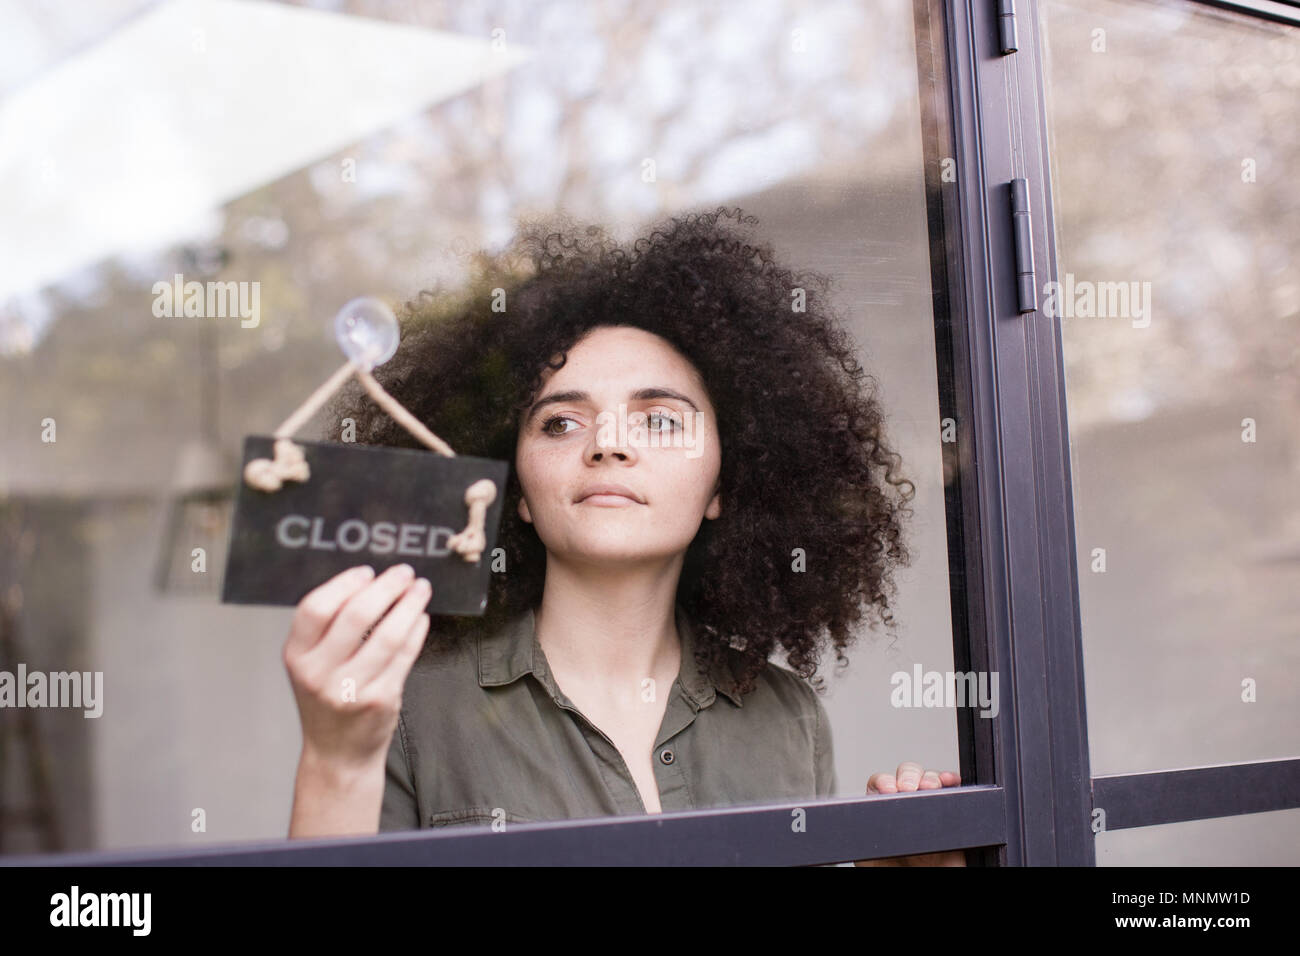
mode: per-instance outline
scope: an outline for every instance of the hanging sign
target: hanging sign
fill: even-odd
[[[396,351],[397,323],[390,309],[377,299],[358,299],[343,307],[335,328],[349,361],[302,405],[272,436],[246,436],[221,597],[224,603],[295,605],[314,588],[349,567],[367,564],[380,573],[389,566],[407,562],[433,585],[427,612],[480,616],[486,608],[491,556],[499,526],[508,461],[458,456],[382,388],[369,371]],[[374,400],[433,451],[326,442],[294,441],[290,436],[350,377],[356,374]]]

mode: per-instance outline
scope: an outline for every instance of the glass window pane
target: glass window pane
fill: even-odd
[[[1300,195],[1294,179],[1300,160],[1300,30],[1186,2],[1139,3],[1050,1],[1040,4],[1047,45],[1048,108],[1060,289],[1044,289],[1044,321],[1061,322],[1065,361],[1092,773],[1105,774],[1300,755],[1300,513],[1294,497],[1300,477]]]
[[[1294,866],[1300,863],[1300,808],[1100,832],[1095,839],[1097,866]]]
[[[21,148],[5,143],[10,173],[0,204],[10,287],[0,288],[5,539],[28,548],[0,548],[0,587],[15,595],[12,634],[30,670],[103,673],[103,713],[91,720],[65,710],[32,710],[34,750],[54,768],[48,787],[20,760],[10,763],[5,792],[16,802],[32,799],[52,807],[44,828],[2,833],[4,851],[186,845],[284,837],[302,736],[281,657],[292,609],[218,602],[234,485],[244,435],[269,435],[342,362],[328,328],[338,306],[360,294],[382,294],[394,302],[468,294],[482,251],[510,247],[522,220],[559,211],[629,242],[668,216],[729,206],[758,218],[753,234],[783,265],[831,278],[823,305],[846,330],[848,351],[875,380],[862,386],[882,415],[882,441],[900,456],[894,475],[912,482],[911,520],[903,524],[911,564],[898,570],[889,606],[897,628],[870,628],[859,620],[850,668],[822,658],[836,787],[825,796],[861,795],[870,775],[907,761],[957,769],[956,712],[925,694],[923,706],[898,706],[898,681],[953,668],[949,554],[961,555],[959,505],[951,547],[944,499],[958,477],[957,425],[943,429],[940,394],[949,394],[953,317],[931,275],[945,276],[944,242],[933,230],[951,188],[947,121],[933,109],[946,95],[938,4],[672,3],[635,9],[619,3],[394,4],[378,0],[215,6],[178,26],[171,5],[115,4],[119,16],[87,17],[79,4],[52,2],[42,22],[45,60],[2,76],[12,128],[25,123]],[[684,772],[749,780],[730,804],[792,796],[775,737],[791,735],[786,722]],[[249,290],[248,309],[223,314],[159,315],[158,284],[234,282]],[[771,561],[791,574],[828,575],[854,558],[811,525],[805,537],[769,535]],[[563,762],[513,767],[539,793],[509,798],[505,821],[563,816],[540,796],[548,783],[567,779]],[[419,804],[421,824],[488,823],[502,799]],[[772,487],[764,503],[774,528],[793,513],[802,485]],[[811,484],[823,459],[843,473],[852,441],[813,448],[804,464]],[[759,338],[728,357],[771,371],[779,365]],[[343,425],[321,411],[298,436],[328,439]],[[460,738],[413,725],[409,731],[430,746],[453,748]],[[769,306],[793,324],[810,320],[786,295]],[[769,433],[773,453],[788,455],[797,435]],[[945,399],[943,414],[969,428],[959,399]],[[633,783],[606,759],[606,787]],[[182,496],[172,484],[186,475],[209,476]]]

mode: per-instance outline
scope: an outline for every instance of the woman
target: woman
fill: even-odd
[[[294,617],[284,655],[299,706],[304,736],[290,835],[324,835],[474,822],[493,823],[827,797],[836,791],[829,725],[814,689],[818,660],[831,648],[840,664],[865,611],[891,625],[892,571],[909,560],[900,527],[915,488],[896,473],[900,458],[886,446],[883,416],[849,338],[832,315],[824,276],[787,271],[736,231],[755,219],[721,210],[672,220],[624,248],[598,229],[533,225],[504,255],[479,259],[479,274],[459,299],[439,309],[430,294],[408,307],[400,352],[380,370],[384,386],[461,454],[512,460],[484,617],[440,619],[434,627],[424,609],[432,589],[405,567],[345,572],[305,596]],[[417,448],[415,439],[362,398],[350,393],[335,403],[336,420],[364,443]],[[868,793],[959,783],[905,763],[895,775],[873,774]],[[767,661],[780,647],[789,669]]]

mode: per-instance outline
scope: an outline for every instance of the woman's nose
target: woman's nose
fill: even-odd
[[[601,461],[605,455],[626,461],[631,456],[632,452],[630,445],[626,442],[620,443],[611,439],[602,444],[598,439],[592,443],[589,452],[589,459],[593,461]]]
[[[636,420],[631,418],[621,421],[614,415],[602,418],[602,426],[593,430],[591,443],[587,451],[589,461],[601,461],[607,455],[624,461],[635,456],[634,441],[631,434],[637,426]]]

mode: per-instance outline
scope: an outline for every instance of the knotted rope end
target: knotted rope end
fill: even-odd
[[[465,495],[465,501],[469,508],[469,519],[465,529],[448,540],[448,546],[461,555],[468,563],[476,563],[480,560],[483,550],[486,546],[485,521],[487,507],[497,498],[497,489],[495,483],[489,479],[480,479],[469,486]]]
[[[244,467],[244,481],[251,487],[268,493],[279,490],[285,480],[304,482],[310,478],[310,468],[306,461],[303,449],[287,438],[279,438],[274,445],[274,459],[253,459]]]

